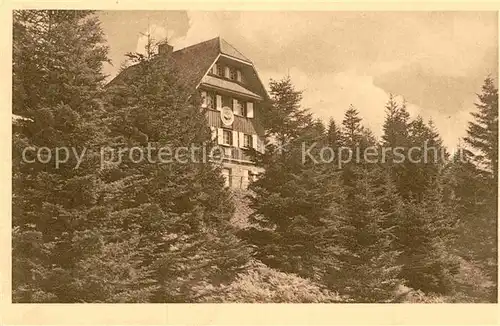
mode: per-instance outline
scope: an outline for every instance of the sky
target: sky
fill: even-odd
[[[289,74],[297,90],[303,91],[303,106],[310,109],[313,114],[326,122],[332,117],[340,123],[344,113],[351,104],[359,111],[364,123],[377,137],[381,135],[386,103],[391,93],[400,101],[405,100],[411,116],[421,115],[425,120],[432,119],[445,143],[452,150],[465,135],[468,122],[483,81],[488,75],[498,80],[498,32],[496,12],[346,12],[332,11],[319,12],[185,11],[103,11],[98,13],[110,48],[109,55],[113,65],[105,65],[105,71],[111,78],[115,76],[127,52],[143,52],[147,31],[157,40],[167,38],[176,50],[218,36],[222,37],[252,61],[266,87],[270,79],[280,79]]]

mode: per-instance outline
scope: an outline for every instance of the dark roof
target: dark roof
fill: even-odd
[[[200,84],[217,89],[222,89],[230,91],[234,93],[246,95],[257,99],[262,100],[261,96],[251,91],[236,83],[225,80],[208,75],[205,75],[201,80]]]
[[[251,64],[251,61],[235,48],[233,46],[223,39],[218,37],[220,50],[221,53],[225,54],[238,59],[241,60],[245,61]]]
[[[173,52],[171,56],[177,70],[181,73],[188,88],[193,89],[198,85],[202,78],[210,68],[220,52],[219,38],[215,38],[210,40],[193,45]]]
[[[187,87],[194,89],[198,84],[216,59],[220,53],[239,59],[251,64],[250,60],[247,58],[227,42],[219,37],[218,37],[172,52],[168,58],[178,72],[182,72],[183,80]],[[123,81],[127,78],[133,76],[138,67],[135,65],[125,69],[114,78],[108,85],[119,83]],[[166,58],[158,55],[159,60]]]
[[[167,63],[172,64],[172,68],[178,71],[182,71],[183,80],[181,81],[189,88],[195,88],[201,79],[203,77],[219,54],[219,47],[217,39],[212,39],[172,52],[169,56],[159,55],[154,60],[167,60]],[[124,83],[127,79],[132,78],[138,73],[139,64],[136,64],[126,68],[117,75],[114,79],[109,82],[107,86]]]

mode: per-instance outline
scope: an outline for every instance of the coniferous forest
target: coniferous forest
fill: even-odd
[[[127,157],[120,163],[100,164],[102,147],[124,146],[146,148],[149,143],[168,146],[214,145],[198,97],[177,80],[180,73],[155,57],[154,44],[149,42],[146,54],[127,53],[129,62],[137,65],[137,74],[123,85],[109,86],[101,69],[108,60],[108,47],[98,19],[93,11],[27,10],[13,13],[13,114],[22,117],[13,121],[12,160],[12,300],[19,303],[228,302],[278,303],[497,302],[498,91],[495,79],[487,76],[473,104],[466,135],[459,148],[445,148],[434,123],[409,114],[405,103],[389,96],[385,109],[385,122],[379,139],[366,126],[355,106],[347,107],[342,121],[322,122],[301,105],[302,95],[289,76],[268,82],[270,100],[262,109],[267,140],[266,152],[252,154],[265,171],[242,194],[226,188],[219,165],[201,160],[155,164]],[[368,148],[400,148],[399,153],[388,152],[385,160],[347,160],[342,154],[317,164],[324,147],[346,154]],[[423,145],[442,151],[445,160],[424,159]],[[61,154],[69,154],[63,165],[41,163]],[[399,159],[411,152],[420,158],[417,163]],[[304,160],[303,145],[317,143]],[[53,149],[45,152],[24,151],[43,147]],[[73,148],[74,152],[62,153],[61,147]]]

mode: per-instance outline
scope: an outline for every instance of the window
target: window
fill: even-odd
[[[223,76],[223,66],[219,64],[217,64],[217,70],[216,75],[221,76]]]
[[[237,115],[241,115],[241,102],[237,99],[233,98],[232,101],[232,105],[233,113]]]
[[[215,105],[215,94],[212,92],[207,92],[206,99],[207,108],[213,109]]]
[[[234,68],[235,67],[226,66],[224,72],[224,77],[225,77],[229,79],[234,80],[238,82],[242,82],[242,75],[241,70]],[[219,64],[219,68],[221,68],[221,72],[219,75],[222,75],[222,68]]]
[[[237,73],[236,69],[235,69],[231,67],[230,70],[230,79],[232,80],[236,80],[237,78]]]
[[[232,145],[232,132],[229,130],[223,130],[223,144],[226,145]]]
[[[233,103],[232,101],[233,106],[232,106],[234,114],[242,116],[246,116],[246,109],[245,104],[243,101],[236,99],[233,98]]]
[[[241,110],[241,115],[245,117],[247,116],[247,110],[244,102],[243,101],[239,101],[239,103]]]
[[[249,148],[253,147],[252,146],[252,136],[248,134],[244,134],[244,147]]]

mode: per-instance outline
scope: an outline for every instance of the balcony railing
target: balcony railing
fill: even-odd
[[[225,147],[224,150],[224,157],[225,159],[241,161],[248,162],[252,162],[251,156],[243,149],[234,147]]]

